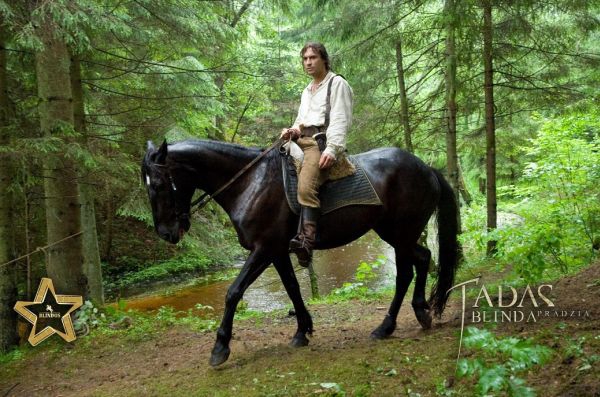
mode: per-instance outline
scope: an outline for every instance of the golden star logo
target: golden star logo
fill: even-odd
[[[55,333],[62,337],[65,341],[69,342],[74,341],[76,337],[72,322],[71,313],[82,306],[83,301],[81,296],[69,295],[56,295],[51,278],[42,278],[33,302],[29,302],[17,301],[13,309],[33,325],[33,327],[28,339],[32,346],[37,345]]]

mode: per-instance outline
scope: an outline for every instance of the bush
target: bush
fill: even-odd
[[[467,327],[463,341],[464,347],[475,351],[474,358],[460,358],[457,367],[457,377],[477,377],[476,395],[488,395],[489,391],[498,392],[507,391],[510,396],[535,396],[534,390],[525,385],[525,381],[515,375],[538,365],[542,364],[550,358],[553,350],[541,345],[537,345],[530,341],[512,337],[504,338],[496,338],[489,330],[483,330],[473,327]]]
[[[536,138],[531,140],[531,146],[524,151],[528,159],[520,183],[503,189],[510,196],[519,200],[512,210],[524,218],[524,223],[498,230],[487,237],[498,240],[498,257],[503,263],[514,265],[514,269],[529,282],[540,280],[548,269],[564,271],[590,263],[596,254],[593,247],[597,244],[600,222],[600,191],[598,185],[600,178],[600,117],[594,113],[578,114],[545,121]]]

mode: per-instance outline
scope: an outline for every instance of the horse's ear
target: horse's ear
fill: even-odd
[[[158,153],[154,161],[158,164],[165,164],[168,152],[168,147],[166,139],[165,139],[161,145],[158,150]]]
[[[148,140],[147,143],[147,150],[150,150],[154,151],[155,149],[155,147],[152,141],[150,140]]]

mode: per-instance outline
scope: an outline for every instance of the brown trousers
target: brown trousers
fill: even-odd
[[[296,142],[302,150],[304,154],[304,158],[298,180],[298,202],[303,206],[316,208],[320,208],[320,202],[318,196],[319,187],[328,179],[329,169],[323,171],[319,167],[319,163],[321,155],[316,140],[311,137],[301,137]]]

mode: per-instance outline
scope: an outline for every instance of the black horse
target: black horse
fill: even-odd
[[[413,265],[416,271],[416,282],[412,303],[417,319],[425,330],[431,326],[430,303],[436,315],[440,316],[444,309],[457,267],[457,208],[453,191],[442,175],[408,152],[395,148],[381,148],[357,155],[357,159],[369,177],[383,204],[379,206],[348,206],[321,216],[317,234],[316,249],[328,249],[349,243],[372,229],[395,249],[397,275],[395,294],[388,313],[381,324],[370,334],[374,338],[384,338],[392,334],[396,326],[396,318],[407,289],[413,278]],[[290,344],[294,346],[305,346],[309,343],[306,335],[313,332],[312,319],[304,304],[288,252],[289,241],[295,234],[299,219],[289,208],[283,187],[280,154],[275,150],[268,153],[214,199],[228,214],[237,232],[240,244],[250,252],[241,271],[227,292],[225,309],[210,360],[212,367],[228,360],[230,352],[229,345],[236,306],[246,290],[270,264],[274,265],[292,302],[297,316],[298,328]],[[147,187],[156,231],[161,238],[172,243],[177,243],[190,226],[190,209],[192,196],[197,188],[211,195],[225,184],[254,159],[261,154],[261,150],[228,143],[200,140],[190,140],[167,145],[166,140],[157,150],[150,141],[142,165],[142,178]],[[425,295],[425,287],[431,252],[417,242],[429,219],[437,208],[439,255],[437,279],[428,304]]]

